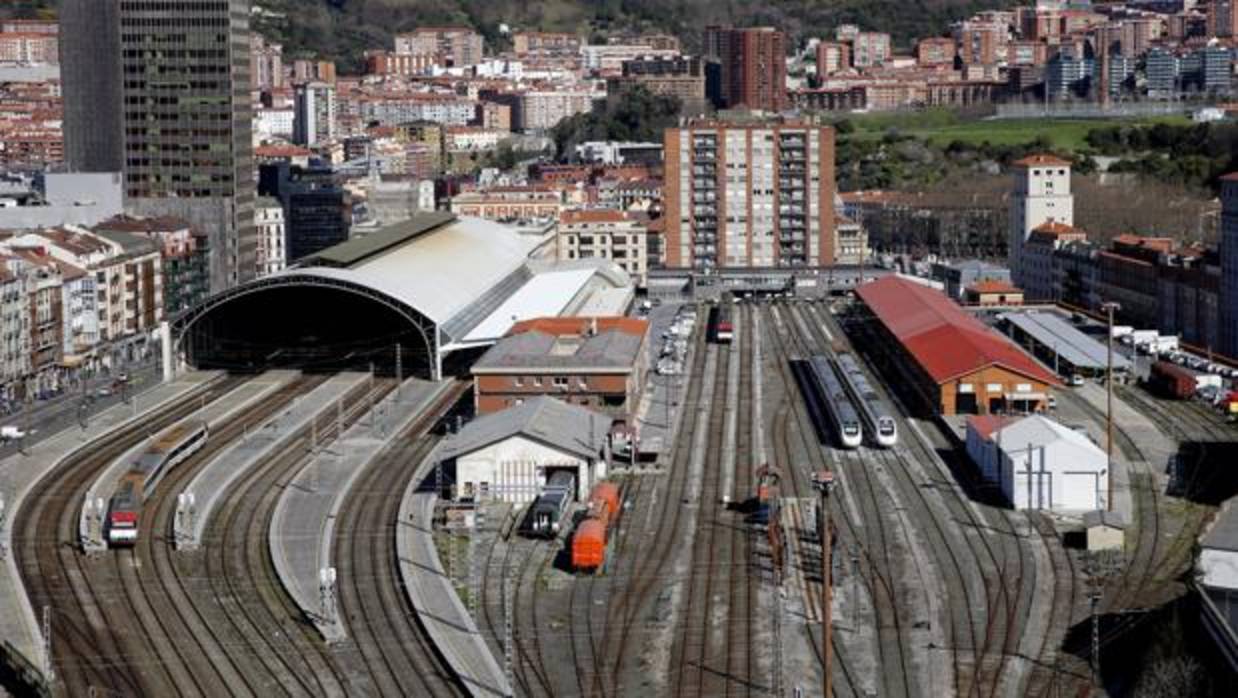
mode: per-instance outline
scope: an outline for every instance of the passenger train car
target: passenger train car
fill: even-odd
[[[553,538],[559,533],[563,519],[570,504],[575,499],[576,487],[576,475],[570,471],[560,470],[551,475],[541,494],[533,503],[528,524],[528,534],[536,537]]]
[[[729,302],[723,302],[711,310],[711,318],[710,336],[715,343],[722,344],[732,343],[734,335],[733,320],[733,305]]]
[[[165,474],[202,447],[208,438],[208,428],[205,423],[186,421],[177,424],[161,432],[137,458],[119,480],[110,501],[107,523],[107,540],[111,547],[133,546],[137,541],[141,514],[144,502],[154,491]]]
[[[810,363],[816,386],[826,404],[826,412],[835,436],[842,447],[849,448],[858,448],[863,442],[863,429],[860,418],[851,400],[827,358],[821,355],[811,357]]]
[[[893,412],[873,388],[855,356],[848,352],[839,352],[835,359],[839,373],[851,394],[864,421],[870,438],[878,446],[888,448],[895,446],[898,440],[897,425]]]

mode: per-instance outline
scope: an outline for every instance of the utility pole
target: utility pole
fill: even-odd
[[[829,497],[835,483],[832,471],[819,471],[813,475],[813,486],[820,494],[820,502],[817,525],[822,557],[822,601],[823,694],[823,698],[832,698],[832,586],[833,546],[835,530],[830,516]]]
[[[44,658],[44,673],[46,684],[51,685],[55,679],[52,646],[51,606],[45,605],[42,610],[42,623]]]
[[[402,359],[402,348],[401,344],[397,343],[395,349],[396,376],[397,380],[396,393],[396,400],[398,403],[402,396],[401,393],[401,387],[403,382]]]
[[[1101,308],[1107,312],[1107,368],[1106,382],[1107,394],[1107,413],[1106,417],[1107,427],[1107,489],[1105,509],[1111,511],[1113,507],[1113,446],[1114,436],[1113,413],[1113,338],[1114,316],[1116,310],[1120,310],[1120,304],[1113,302],[1105,302]]]

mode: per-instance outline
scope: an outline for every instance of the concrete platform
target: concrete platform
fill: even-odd
[[[436,457],[433,453],[418,467],[418,472],[411,482],[400,507],[396,542],[403,585],[422,623],[437,648],[472,696],[508,696],[513,694],[503,669],[490,650],[469,613],[456,593],[440,559],[433,540],[432,517],[437,496],[432,492],[417,492],[417,487],[434,465]]]
[[[4,518],[0,520],[0,555],[3,559],[0,586],[0,648],[10,659],[25,660],[29,666],[22,672],[31,684],[40,682],[47,663],[39,624],[25,591],[15,559],[11,554],[12,532],[9,523],[35,485],[72,454],[91,447],[99,438],[134,421],[142,419],[176,401],[202,392],[225,375],[220,372],[194,372],[136,395],[129,405],[117,405],[93,417],[84,430],[78,427],[66,429],[31,446],[25,454],[16,454],[0,461],[0,488],[4,501]]]
[[[194,495],[194,502],[189,515],[182,519],[178,517],[175,535],[175,543],[178,550],[191,551],[198,549],[216,504],[235,481],[257,464],[270,458],[288,444],[294,436],[309,426],[312,419],[337,408],[337,404],[355,390],[369,382],[369,373],[344,373],[333,377],[306,395],[296,398],[291,405],[221,453],[203,468],[181,492]]]
[[[367,464],[451,387],[451,382],[430,383],[419,379],[410,379],[402,385],[402,398],[397,402],[393,393],[376,405],[370,415],[359,421],[304,466],[280,496],[270,525],[268,540],[276,570],[285,589],[329,643],[346,639],[346,628],[333,613],[324,613],[319,584],[320,570],[333,566],[331,553],[335,520],[352,484]]]
[[[264,400],[296,379],[300,373],[293,371],[274,371],[255,377],[194,413],[182,421],[205,422],[209,431],[215,429],[232,418]],[[148,440],[144,440],[110,463],[96,479],[87,493],[86,501],[101,500],[106,503],[114,491],[119,479],[148,445]],[[99,552],[107,549],[101,525],[91,526],[91,520],[84,506],[79,521],[79,534],[83,549],[89,552]]]

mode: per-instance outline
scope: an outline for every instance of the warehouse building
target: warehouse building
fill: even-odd
[[[529,318],[578,314],[584,307],[597,314],[624,314],[635,294],[630,277],[610,261],[595,260],[555,263],[529,259],[539,242],[499,223],[430,212],[314,254],[293,267],[218,294],[179,318],[176,326],[178,351],[187,364],[200,369],[259,370],[282,368],[305,370],[367,370],[372,366],[381,372],[437,378],[459,371],[518,322]]]
[[[523,403],[538,395],[547,395],[596,410],[630,423],[639,404],[648,364],[647,338],[649,323],[642,319],[614,316],[541,318],[518,323],[474,365],[476,412],[480,414],[492,413]]]
[[[928,413],[945,415],[1036,412],[1046,407],[1049,388],[1057,383],[1056,378],[1003,336],[994,332],[938,291],[892,275],[857,288],[859,328],[873,341],[864,342],[885,374]]]
[[[1082,512],[1106,509],[1108,486],[1108,455],[1086,436],[1042,415],[1035,415],[1012,420],[990,415],[970,417],[967,427],[967,452],[986,481],[998,489],[1015,508],[1059,512]]]
[[[605,478],[607,471],[607,447],[611,420],[604,415],[550,397],[538,396],[511,408],[477,417],[446,443],[439,457],[442,462],[455,465],[455,489],[453,498],[457,501],[484,501],[497,500],[519,504],[531,502],[540,494],[551,475],[560,470],[570,470],[577,475],[577,499],[583,501],[593,484]]]

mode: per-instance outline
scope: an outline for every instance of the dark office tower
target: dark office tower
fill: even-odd
[[[74,76],[119,75],[119,91],[84,80],[69,80],[65,85],[66,115],[107,114],[118,99],[121,106],[119,129],[107,119],[66,118],[66,140],[71,143],[96,143],[82,152],[104,155],[114,152],[108,133],[120,141],[128,211],[140,215],[172,215],[187,219],[209,236],[211,289],[214,293],[256,277],[257,233],[254,220],[255,190],[252,147],[252,108],[250,92],[250,0],[64,0],[61,15],[65,74]],[[106,134],[86,135],[92,129],[107,129]]]
[[[61,0],[59,49],[64,110],[63,126],[66,163],[72,171],[93,173],[122,171],[124,158],[120,56],[119,3],[97,0]]]
[[[742,107],[773,112],[783,111],[788,105],[786,78],[786,47],[785,34],[771,27],[737,28],[708,27],[705,51],[716,53],[721,66],[721,102],[728,108]]]

